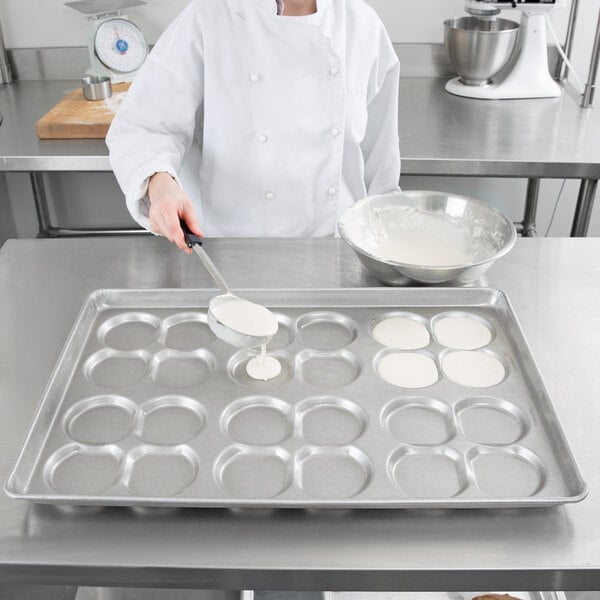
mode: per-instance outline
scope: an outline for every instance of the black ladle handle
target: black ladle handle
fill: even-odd
[[[193,248],[194,251],[201,260],[214,281],[224,294],[230,294],[228,286],[217,267],[202,246],[203,242],[202,238],[192,233],[186,223],[182,220],[180,220],[180,225],[184,233],[186,243],[188,247]]]
[[[184,238],[186,243],[188,247],[192,248],[196,244],[202,246],[203,242],[202,238],[193,233],[189,228],[186,222],[182,218],[180,221],[180,226],[184,234]]]

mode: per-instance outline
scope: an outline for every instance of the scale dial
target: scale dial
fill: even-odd
[[[94,51],[99,60],[106,68],[117,73],[133,73],[141,67],[148,54],[148,44],[141,30],[133,23],[127,19],[121,18],[113,18],[102,22],[97,28],[94,38]]]

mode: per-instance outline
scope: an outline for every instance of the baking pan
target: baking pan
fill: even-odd
[[[207,326],[206,309],[214,290],[97,290],[87,298],[54,370],[19,457],[5,487],[10,496],[45,503],[142,506],[360,508],[473,508],[550,506],[584,499],[587,489],[507,296],[501,290],[469,288],[376,288],[315,290],[240,290],[237,294],[274,310],[281,326],[269,349],[283,364],[281,375],[269,382],[250,380],[244,364],[259,351],[234,349],[215,337]],[[378,375],[378,364],[393,351],[374,340],[373,329],[383,318],[410,318],[426,327],[430,343],[411,351],[433,361],[439,381],[418,389],[389,384]],[[484,347],[470,351],[491,357],[505,369],[501,381],[483,388],[454,382],[445,375],[444,360],[455,350],[438,342],[436,324],[445,317],[466,317],[488,328],[491,340]]]

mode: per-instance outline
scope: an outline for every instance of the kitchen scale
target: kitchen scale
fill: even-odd
[[[492,82],[485,85],[471,85],[463,83],[458,77],[449,81],[445,87],[448,92],[455,95],[474,98],[486,99],[548,98],[561,96],[561,87],[551,77],[548,65],[547,34],[548,12],[565,7],[565,0],[465,0],[465,11],[475,17],[487,20],[494,20],[503,9],[519,9],[522,13],[517,44],[507,64],[497,76],[493,77]]]
[[[115,83],[127,82],[131,81],[146,59],[149,49],[147,41],[141,29],[120,11],[125,9],[146,4],[144,0],[76,0],[64,4],[87,16],[90,26],[88,45],[91,67],[85,73],[93,76],[108,77]]]

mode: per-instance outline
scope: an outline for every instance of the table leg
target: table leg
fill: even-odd
[[[0,247],[7,239],[16,238],[17,234],[12,207],[8,199],[8,191],[6,181],[5,173],[0,173],[0,199],[6,199],[4,200],[0,200]]]
[[[530,178],[528,181],[525,209],[522,225],[522,237],[534,237],[537,235],[536,224],[540,185],[540,179],[536,178]]]
[[[38,238],[59,237],[76,237],[126,235],[149,235],[149,232],[141,228],[66,228],[54,226],[51,223],[48,202],[43,173],[39,172],[30,172],[30,178],[39,227]]]
[[[572,225],[571,233],[571,237],[586,237],[588,232],[590,222],[595,198],[598,185],[598,179],[585,179],[581,182],[576,209]]]
[[[30,178],[39,227],[38,238],[54,237],[53,228],[51,224],[49,213],[47,197],[43,175],[41,172],[30,172]]]

